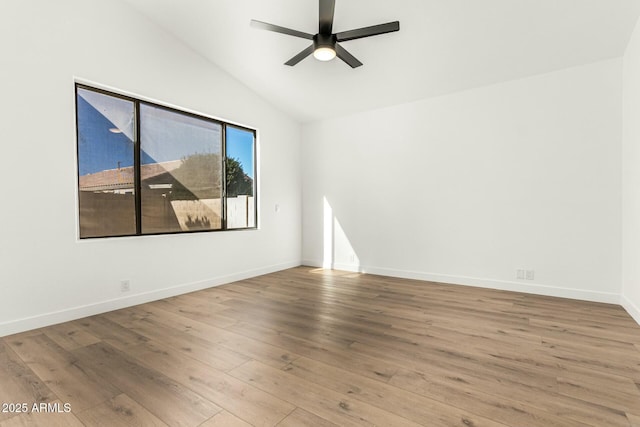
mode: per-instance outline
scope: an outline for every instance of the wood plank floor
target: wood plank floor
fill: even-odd
[[[47,426],[365,426],[563,426],[640,426],[640,328],[620,306],[301,267],[219,287],[2,338],[0,344],[0,426],[42,425]],[[28,404],[27,413],[17,413],[16,404]]]

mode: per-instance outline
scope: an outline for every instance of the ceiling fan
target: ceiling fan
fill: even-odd
[[[335,0],[319,0],[319,32],[315,35],[251,19],[251,27],[267,30],[301,38],[312,40],[313,44],[286,62],[285,65],[294,66],[311,54],[320,61],[331,61],[336,56],[353,68],[360,67],[362,63],[337,43],[393,32],[399,31],[399,21],[392,22],[346,31],[333,34],[333,25],[335,5]]]

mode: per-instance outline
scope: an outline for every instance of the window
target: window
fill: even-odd
[[[78,84],[76,90],[77,141],[80,238],[125,236],[256,228],[256,154],[255,131],[223,122]]]
[[[255,163],[254,136],[253,132],[233,126],[226,126],[226,192],[227,196],[226,215],[228,228],[238,228],[255,227],[255,201],[254,194],[255,190],[254,177]]]

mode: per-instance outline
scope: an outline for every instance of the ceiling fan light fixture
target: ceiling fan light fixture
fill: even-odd
[[[337,54],[336,51],[336,39],[334,35],[330,34],[320,34],[320,33],[313,36],[313,55],[317,60],[322,61],[329,61],[335,58]]]
[[[318,34],[312,34],[256,20],[250,20],[251,27],[275,32],[313,41],[312,44],[284,63],[288,66],[294,66],[307,57],[313,55],[318,61],[329,61],[337,57],[353,68],[361,67],[363,64],[338,43],[399,31],[400,27],[398,21],[334,33],[333,28],[335,5],[336,0],[319,0],[319,17]]]
[[[314,50],[313,55],[317,60],[322,61],[329,61],[335,58],[336,56],[336,52],[333,48],[329,47],[319,47]]]

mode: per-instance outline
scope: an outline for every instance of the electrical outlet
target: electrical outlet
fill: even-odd
[[[534,280],[534,270],[526,270],[526,272],[525,276],[526,280]]]
[[[126,279],[128,280],[122,280],[120,283],[120,288],[121,292],[129,292],[130,290],[130,280]]]
[[[522,280],[526,279],[525,278],[525,270],[523,269],[518,269],[516,273],[516,278]]]
[[[351,255],[350,253],[349,260],[351,263],[355,262],[355,254],[352,253]]]

